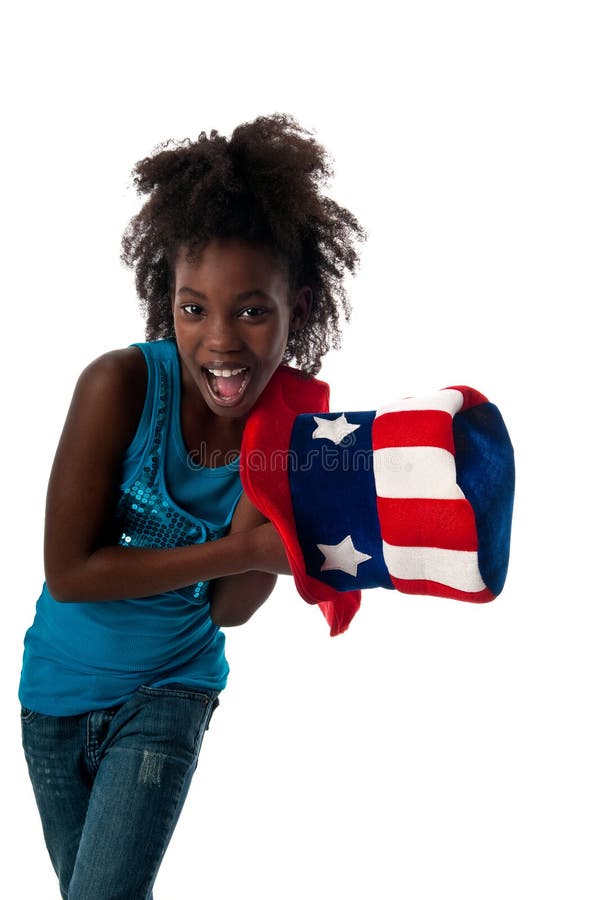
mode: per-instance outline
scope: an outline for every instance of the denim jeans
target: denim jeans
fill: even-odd
[[[196,767],[203,736],[218,702],[218,691],[198,690],[177,684],[160,687],[141,686],[123,705],[75,716],[55,717],[21,709],[23,745],[51,861],[58,876],[62,898],[78,900],[150,900],[157,872],[182,808]]]

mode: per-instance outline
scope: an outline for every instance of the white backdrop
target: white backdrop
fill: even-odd
[[[58,897],[21,751],[16,694],[23,640],[43,580],[42,541],[46,481],[75,380],[85,364],[103,352],[144,338],[131,275],[119,266],[120,234],[139,203],[128,185],[131,166],[161,141],[215,128],[224,133],[262,113],[290,112],[323,142],[337,162],[332,196],[355,213],[369,232],[358,275],[347,284],[355,309],[342,351],[329,357],[321,374],[332,384],[332,410],[374,408],[399,397],[462,382],[482,390],[501,408],[515,445],[518,478],[510,573],[502,596],[486,607],[371,590],[348,633],[331,640],[320,612],[300,601],[287,578],[248,626],[227,632],[231,679],[203,747],[196,779],[156,884],[155,900],[335,898],[501,900],[597,897],[596,651],[594,390],[597,210],[596,29],[590,2],[449,2],[241,4],[126,2],[105,7],[59,2],[15,5],[5,19],[1,59],[3,87],[2,201],[4,240],[3,379],[4,567],[2,812],[11,837],[3,871],[12,899]]]

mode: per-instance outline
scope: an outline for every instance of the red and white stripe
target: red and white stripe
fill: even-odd
[[[372,428],[375,480],[384,559],[393,585],[401,592],[433,595],[479,602],[494,598],[479,572],[477,530],[472,507],[457,484],[452,425],[453,416],[461,410],[487,401],[484,396],[468,388],[447,388],[425,397],[407,398],[377,411]]]

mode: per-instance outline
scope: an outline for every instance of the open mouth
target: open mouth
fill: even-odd
[[[203,367],[203,371],[208,388],[215,401],[221,405],[232,406],[239,402],[243,396],[250,377],[250,370],[246,367],[242,367],[227,369],[212,369]]]

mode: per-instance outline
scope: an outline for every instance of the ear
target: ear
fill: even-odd
[[[295,293],[292,302],[292,307],[290,319],[289,331],[293,332],[301,330],[307,322],[310,315],[312,304],[312,290],[308,286],[304,286]]]

